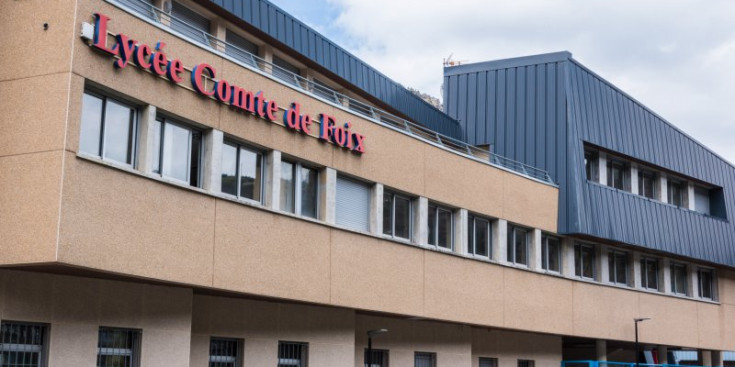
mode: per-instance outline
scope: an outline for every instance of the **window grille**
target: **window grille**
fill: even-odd
[[[369,352],[366,348],[365,350],[364,359],[365,363],[365,367],[388,367],[388,350],[379,350],[373,349]]]
[[[436,353],[419,352],[415,352],[415,362],[414,367],[436,367]]]
[[[141,334],[139,330],[117,328],[101,327],[99,331],[97,367],[139,367],[139,362],[140,338]]]
[[[40,324],[23,323],[15,322],[2,322],[0,329],[0,366],[5,367],[39,367],[46,366],[47,326]]]
[[[296,342],[279,342],[278,355],[278,367],[308,367],[308,344]]]
[[[242,367],[242,351],[243,341],[238,339],[220,338],[212,338],[210,342],[210,348],[209,367]]]

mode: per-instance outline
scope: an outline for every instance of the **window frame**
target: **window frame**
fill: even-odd
[[[508,224],[508,240],[506,246],[506,261],[510,264],[512,264],[516,266],[529,267],[530,261],[530,254],[531,240],[532,230],[528,228],[512,224]],[[516,234],[516,230],[523,231],[525,232],[525,262],[518,262],[518,256],[517,251],[515,244]]]
[[[597,269],[597,256],[598,256],[596,247],[593,244],[577,242],[574,246],[575,276],[578,278],[586,280],[595,281],[597,277],[598,270]],[[584,270],[585,264],[583,261],[584,257],[583,250],[586,249],[591,250],[592,255],[591,264],[592,273],[592,277],[588,277],[584,275]],[[579,273],[576,272],[579,267]],[[577,253],[579,253],[579,257],[577,257]],[[579,266],[576,265],[579,261]]]
[[[717,284],[716,273],[715,269],[706,267],[698,267],[697,270],[698,294],[699,298],[704,300],[715,301],[717,300]],[[703,284],[704,280],[702,274],[708,272],[710,279],[709,289],[710,297],[704,296],[704,291]]]
[[[154,146],[158,143],[158,162],[152,162],[154,166],[159,169],[151,169],[153,173],[158,175],[162,178],[194,187],[202,188],[204,139],[202,130],[193,126],[171,118],[165,115],[158,115],[155,120],[160,129],[159,134],[160,136],[158,140],[153,142]],[[166,137],[165,133],[166,127],[169,124],[176,127],[188,130],[190,134],[188,141],[188,148],[189,156],[187,162],[187,180],[182,180],[164,173],[164,155],[165,147],[164,145]],[[191,175],[193,156],[192,158],[195,136],[197,134],[199,134],[199,142],[197,162],[197,172],[196,185],[191,184],[192,179]]]
[[[384,188],[383,193],[383,216],[380,220],[383,222],[382,235],[383,236],[390,238],[408,241],[412,241],[414,226],[414,205],[416,198],[398,192],[393,190],[385,189]],[[409,204],[408,233],[408,237],[403,237],[396,235],[395,227],[396,227],[395,207],[396,203],[396,198],[407,200]],[[384,203],[385,199],[385,195],[391,195],[390,223],[391,223],[390,233],[386,233],[385,223],[386,209]]]
[[[641,256],[640,260],[641,286],[642,289],[653,291],[661,291],[661,278],[660,273],[661,267],[659,258],[647,256]],[[654,263],[656,267],[655,275],[656,274],[655,283],[656,281],[656,288],[652,288],[647,285],[650,283],[650,279],[648,277],[647,264]]]
[[[102,108],[100,118],[100,126],[99,141],[97,149],[98,153],[93,154],[82,150],[81,145],[81,139],[83,131],[84,110],[83,106],[80,115],[78,152],[100,158],[104,161],[132,168],[137,167],[138,163],[137,154],[138,156],[139,130],[140,110],[139,106],[108,94],[85,88],[83,92],[82,99],[83,101],[85,94],[102,100]],[[128,146],[130,159],[130,163],[120,161],[106,157],[106,151],[107,145],[105,141],[107,109],[109,99],[132,110],[129,123],[131,124],[130,139]]]
[[[388,349],[374,349],[373,347],[372,351],[373,355],[370,360],[372,366],[389,367],[390,363],[390,354]],[[372,367],[368,365],[367,357],[368,355],[368,348],[364,348],[363,359],[363,366],[368,367]],[[382,360],[377,365],[375,361],[371,359],[375,357],[376,353],[380,353]]]
[[[544,271],[557,274],[561,274],[562,268],[562,249],[561,238],[551,235],[542,232],[542,239],[541,246],[542,256],[541,267]],[[557,241],[557,266],[558,270],[554,270],[550,269],[549,264],[550,264],[549,259],[550,259],[549,252],[550,254],[548,242],[550,238]]]
[[[243,367],[244,344],[244,340],[236,338],[220,337],[213,336],[210,337],[209,360],[209,367],[225,367],[221,364],[229,364],[234,367]],[[230,342],[236,343],[235,353],[236,351],[235,357],[227,356],[216,356],[212,354],[212,345],[215,341]],[[233,361],[213,360],[214,359],[218,359],[227,358],[227,357],[235,359]]]
[[[686,204],[687,196],[686,190],[688,189],[688,185],[687,181],[676,178],[667,178],[667,203],[674,206],[678,208],[686,208]],[[678,198],[680,202],[679,205],[673,202],[674,197],[671,189],[674,184],[677,188],[679,193]]]
[[[427,352],[415,351],[414,354],[414,365],[416,365],[417,359],[420,356],[425,356],[430,357],[430,366],[428,367],[436,367],[437,363],[437,358],[436,353],[432,352]]]
[[[286,158],[281,158],[281,169],[284,162],[288,163],[292,165],[292,173],[294,182],[293,186],[294,210],[290,211],[283,208],[283,203],[279,201],[279,210],[299,216],[315,219],[318,219],[320,215],[320,204],[319,195],[321,188],[319,181],[321,174],[320,169],[308,164],[305,164],[298,160],[293,160]],[[303,197],[303,184],[302,180],[303,176],[302,169],[308,169],[316,171],[316,179],[317,191],[314,204],[315,210],[315,216],[313,217],[303,214],[303,205],[302,201]],[[279,198],[284,187],[279,183]],[[265,171],[265,164],[261,162],[261,168]],[[264,181],[264,174],[261,174],[261,181]],[[265,162],[263,153],[260,158]],[[264,187],[260,191],[265,192]],[[261,192],[261,197],[264,196]]]
[[[288,367],[292,366],[301,367],[308,367],[309,363],[309,343],[303,342],[298,342],[286,341],[278,340],[277,357],[277,366],[279,367],[284,366]],[[300,349],[299,364],[287,363],[282,363],[281,360],[284,359],[290,359],[287,357],[281,357],[282,346],[287,346],[287,345],[292,347],[297,345]]]
[[[131,361],[130,367],[140,367],[141,361],[142,330],[133,328],[115,327],[100,326],[98,329],[97,356],[96,367],[107,367],[99,364],[101,363],[100,357],[105,356],[115,356],[124,355],[119,352],[113,351],[110,353],[103,353],[103,350],[118,350],[125,349],[130,351]],[[130,333],[133,337],[132,344],[130,349],[125,348],[105,347],[104,348],[100,346],[101,338],[103,331],[112,331]]]
[[[586,180],[594,182],[599,182],[599,153],[591,149],[584,149],[584,155],[583,157],[585,165],[585,170]]]
[[[234,146],[236,150],[236,170],[235,175],[237,179],[236,186],[237,194],[235,195],[222,191],[222,182],[220,185],[220,193],[239,200],[243,200],[250,203],[256,203],[263,205],[265,201],[266,189],[266,152],[262,150],[236,140],[225,137],[223,140],[223,145],[227,145]],[[243,149],[255,154],[259,157],[260,161],[259,177],[260,185],[259,200],[252,199],[241,195],[241,177],[241,151]],[[222,172],[219,176],[223,176]]]
[[[608,254],[608,282],[612,284],[624,286],[628,286],[630,283],[630,253],[625,251],[621,251],[616,249],[609,249]],[[624,282],[620,282],[616,279],[618,278],[617,260],[619,256],[624,256],[625,262],[624,261],[625,267],[623,270]]]
[[[484,259],[492,259],[493,253],[492,249],[493,241],[493,223],[494,219],[480,215],[477,215],[473,213],[468,213],[468,234],[467,253],[472,256]],[[487,242],[487,254],[485,255],[477,254],[477,221],[483,221],[487,222],[488,237]]]
[[[629,186],[629,177],[630,165],[626,162],[622,160],[612,157],[608,156],[606,169],[607,171],[607,179],[606,186],[619,190],[624,191],[630,191]],[[622,177],[621,187],[616,187],[613,172],[614,169],[620,169]]]
[[[498,367],[498,358],[494,357],[478,357],[478,365],[479,367],[483,367],[483,363],[490,363],[492,367]]]
[[[644,168],[638,167],[638,195],[644,197],[654,200],[658,197],[658,189],[656,183],[658,178],[658,174],[654,171]],[[652,181],[652,191],[651,196],[645,195],[645,190],[644,179],[649,177]]]
[[[675,295],[682,296],[688,296],[689,294],[689,268],[687,264],[679,262],[673,262],[673,260],[670,264],[671,288],[671,293]],[[677,285],[676,278],[676,269],[683,269],[684,273],[684,282],[683,286],[684,288],[684,292],[678,292],[679,287]]]
[[[454,251],[455,244],[454,243],[454,235],[455,231],[454,224],[454,211],[452,208],[433,202],[429,202],[428,207],[427,223],[430,227],[427,234],[429,237],[427,241],[428,245],[443,251]],[[449,247],[446,247],[439,245],[439,220],[441,212],[448,212],[450,215],[449,240],[450,239]],[[431,217],[432,206],[434,209],[434,224],[428,223],[428,222]],[[434,228],[433,232],[434,236],[433,243],[431,238],[432,230],[431,228]]]
[[[38,367],[48,367],[49,359],[50,324],[9,320],[2,320],[0,323],[0,353],[6,352],[11,353],[38,353]],[[3,338],[2,327],[7,325],[29,327],[38,327],[42,333],[40,346],[36,348],[37,344],[23,344],[17,343],[11,344],[2,343]],[[26,346],[31,346],[31,349],[39,349],[36,351],[34,350],[30,351],[24,350]],[[5,345],[9,346],[7,351]]]

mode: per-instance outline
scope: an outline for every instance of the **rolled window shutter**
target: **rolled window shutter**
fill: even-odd
[[[370,186],[364,183],[343,177],[337,177],[336,207],[336,224],[358,230],[365,231],[369,231],[370,199]]]

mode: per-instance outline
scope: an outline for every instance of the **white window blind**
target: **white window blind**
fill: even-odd
[[[336,205],[336,224],[358,230],[369,231],[370,199],[370,186],[364,183],[343,177],[339,176],[337,180]]]

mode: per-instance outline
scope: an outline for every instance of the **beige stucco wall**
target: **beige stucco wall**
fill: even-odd
[[[17,271],[0,270],[0,319],[27,322],[49,323],[49,366],[92,366],[96,361],[99,326],[141,329],[142,333],[141,366],[188,366],[191,335],[192,289],[148,285],[125,282]]]

